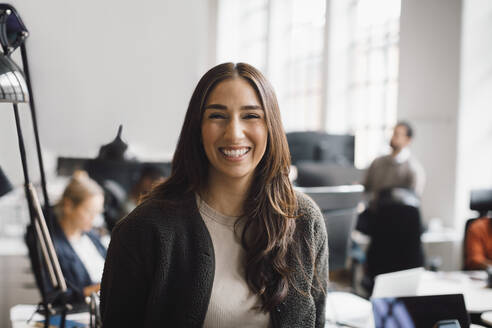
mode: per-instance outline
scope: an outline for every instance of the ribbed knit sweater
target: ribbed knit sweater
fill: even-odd
[[[203,327],[211,296],[215,272],[215,258],[213,244],[211,237],[197,207],[194,193],[179,195],[180,203],[175,206],[169,206],[169,202],[153,199],[144,202],[125,218],[119,222],[113,230],[101,285],[101,299],[100,308],[104,327],[150,327]],[[299,216],[296,220],[296,229],[294,234],[299,260],[289,253],[288,262],[292,271],[292,279],[288,294],[282,303],[269,313],[272,327],[324,327],[325,319],[325,293],[320,289],[311,287],[316,285],[314,271],[326,292],[328,280],[327,234],[323,217],[314,202],[305,195],[297,193]]]

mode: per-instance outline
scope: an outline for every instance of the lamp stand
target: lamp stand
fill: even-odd
[[[42,191],[44,200],[44,208],[47,218],[46,217],[49,230],[52,231],[53,225],[53,216],[52,216],[49,198],[47,191],[47,187],[43,160],[40,143],[37,120],[34,98],[31,83],[29,67],[26,47],[24,42],[20,46],[21,55],[22,59],[22,64],[26,82],[29,94],[29,104],[31,115],[35,139],[39,165],[41,182]]]
[[[42,263],[44,263],[51,283],[55,289],[52,295],[48,295],[48,291],[45,289],[42,281],[39,285],[42,298],[40,305],[42,308],[41,312],[45,315],[44,327],[48,328],[51,315],[57,313],[49,300],[60,299],[62,304],[61,315],[60,328],[64,328],[67,310],[71,307],[66,302],[65,293],[67,289],[66,285],[58,260],[45,220],[34,186],[30,182],[24,141],[17,104],[14,103],[13,106],[22,165],[25,183],[24,186],[30,215],[31,225],[34,228],[34,232],[37,243],[36,249],[39,262],[39,271],[42,271]]]

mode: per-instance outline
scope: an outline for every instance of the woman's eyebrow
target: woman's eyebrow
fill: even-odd
[[[262,107],[259,105],[247,105],[245,106],[241,106],[241,109],[244,110],[262,110]]]
[[[204,107],[204,109],[215,109],[226,110],[227,108],[227,106],[219,104],[209,104]]]
[[[204,107],[204,110],[208,109],[212,109],[227,110],[227,106],[220,104],[209,104]],[[262,110],[262,107],[259,105],[244,105],[246,106],[241,106],[241,110]]]

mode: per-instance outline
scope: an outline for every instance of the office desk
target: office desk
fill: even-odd
[[[465,272],[460,271],[450,272],[432,272],[426,271],[421,279],[418,290],[417,295],[430,295],[445,294],[460,293],[464,295],[466,307],[469,313],[480,313],[486,311],[492,311],[492,288],[486,288],[486,273],[477,271]]]
[[[34,305],[19,304],[14,306],[10,310],[10,317],[12,328],[25,328],[40,327],[35,325],[37,321],[45,320],[43,316],[35,312],[37,307]],[[82,313],[78,313],[68,314],[66,317],[67,320],[71,320],[79,322],[88,326],[90,321],[89,312],[84,312]],[[29,323],[28,322],[29,319],[31,319]]]
[[[351,326],[361,328],[374,328],[375,326],[372,311],[372,305],[369,301],[360,297],[359,296],[344,292],[331,292],[327,294],[326,317],[327,321],[324,328],[331,328],[340,327],[340,325],[336,325],[333,321],[337,321],[340,323],[345,323]],[[479,328],[484,326],[482,326],[471,323],[470,328]],[[433,279],[437,277],[429,277]]]

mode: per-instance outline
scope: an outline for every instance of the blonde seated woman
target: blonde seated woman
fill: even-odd
[[[104,200],[103,189],[83,171],[76,171],[72,177],[55,209],[56,216],[53,227],[52,238],[61,268],[67,284],[69,302],[76,303],[83,302],[85,298],[93,292],[99,291],[106,253],[106,249],[95,234],[91,232],[93,221],[98,214],[102,213]]]

